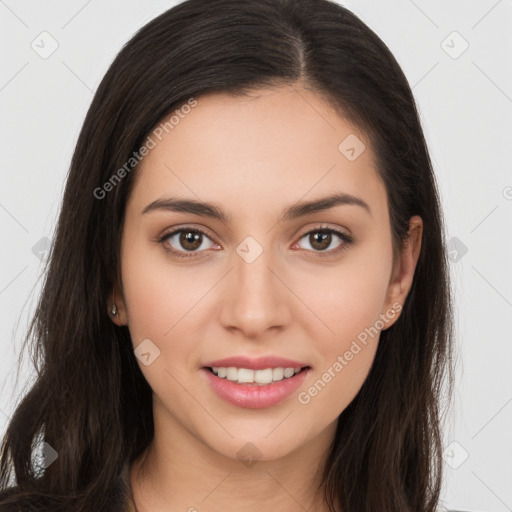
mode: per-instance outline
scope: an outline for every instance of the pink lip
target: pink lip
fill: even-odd
[[[257,370],[269,368],[275,368],[279,367],[288,368],[292,367],[295,368],[308,366],[307,363],[300,362],[273,356],[265,356],[257,358],[250,358],[246,356],[236,356],[208,362],[203,365],[206,367],[233,367]]]
[[[201,369],[209,383],[218,396],[230,403],[240,407],[253,409],[268,408],[284,400],[292,394],[303,382],[310,369],[305,369],[291,377],[262,386],[251,384],[242,384],[222,378],[219,378],[206,368]],[[252,368],[249,366],[237,365],[239,367]],[[295,365],[291,364],[281,366],[292,367]],[[272,367],[267,364],[266,368]]]

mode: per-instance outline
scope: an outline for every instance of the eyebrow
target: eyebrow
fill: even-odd
[[[146,206],[141,213],[145,214],[153,211],[164,210],[187,213],[210,218],[215,219],[227,224],[231,221],[231,217],[217,204],[204,202],[191,199],[167,198],[156,200]],[[371,217],[372,213],[368,204],[361,199],[350,194],[342,193],[332,195],[306,202],[298,202],[287,209],[282,216],[282,220],[290,220],[298,218],[314,213],[327,210],[340,205],[354,205],[362,207]]]

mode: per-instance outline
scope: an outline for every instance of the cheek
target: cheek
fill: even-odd
[[[170,272],[170,268],[163,256],[163,249],[157,245],[148,247],[138,241],[128,233],[126,237],[126,244],[122,251],[122,275],[123,289],[130,330],[134,346],[147,337],[160,345],[172,331],[174,325],[184,313],[184,295],[188,290],[179,271]]]
[[[334,421],[343,412],[356,396],[366,380],[376,353],[378,339],[378,335],[371,344],[364,345],[356,340],[327,358],[324,366],[318,369],[297,395],[297,401],[304,417],[311,418],[317,429],[329,424]]]
[[[360,333],[374,326],[379,319],[386,296],[391,268],[391,258],[385,255],[381,259],[369,251],[365,254],[361,251],[343,260],[337,266],[319,267],[313,272],[301,272],[301,279],[296,279],[294,289],[303,302],[303,310],[306,314],[298,315],[298,319],[308,331],[312,339],[325,343],[322,352],[330,353],[335,348],[341,350],[349,340],[356,338]]]
[[[317,272],[303,281],[302,296],[308,308],[316,314],[302,316],[302,327],[307,329],[318,360],[314,373],[302,389],[298,401],[308,414],[323,415],[325,421],[334,420],[348,405],[356,395],[365,381],[373,362],[378,345],[380,331],[383,325],[380,316],[385,299],[391,270],[391,246],[388,251],[363,251],[346,258],[339,266]]]
[[[128,236],[126,246],[131,248],[122,254],[122,280],[130,334],[133,347],[137,348],[143,341],[149,339],[153,345],[146,345],[153,361],[147,366],[138,360],[139,367],[145,378],[157,396],[180,402],[188,397],[180,395],[180,387],[177,382],[186,381],[188,364],[195,348],[188,343],[190,336],[187,330],[191,310],[204,292],[194,287],[193,274],[177,268],[172,269],[160,247],[150,248],[135,244],[128,245]],[[186,407],[186,399],[182,406]]]
[[[318,296],[319,311],[323,312],[322,319],[330,330],[323,329],[315,334],[311,331],[310,338],[316,354],[317,363],[309,379],[301,389],[297,399],[305,414],[311,418],[322,418],[321,423],[325,425],[337,418],[355,397],[366,380],[374,359],[379,340],[380,330],[376,328],[382,303],[382,294],[373,287],[366,292],[361,283],[347,278],[343,288],[331,294]]]

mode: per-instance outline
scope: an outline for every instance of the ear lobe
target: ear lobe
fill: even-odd
[[[414,274],[421,249],[421,245],[423,229],[423,225],[421,217],[417,216],[412,216],[409,222],[409,231],[400,254],[393,268],[393,274],[389,284],[385,304],[385,316],[393,310],[398,313],[386,323],[385,329],[390,327],[398,318],[400,312],[412,285]]]
[[[114,286],[112,292],[109,294],[107,308],[109,316],[113,323],[119,326],[126,325],[127,323],[127,319],[126,310],[123,299],[122,294],[118,292],[118,288]]]

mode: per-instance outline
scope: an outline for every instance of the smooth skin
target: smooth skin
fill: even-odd
[[[260,511],[263,504],[268,511],[328,510],[315,494],[315,470],[321,468],[337,424],[337,418],[357,394],[367,376],[375,356],[379,335],[375,335],[306,405],[298,400],[350,347],[359,334],[385,316],[384,330],[396,321],[410,288],[421,245],[422,222],[420,217],[411,217],[409,239],[394,263],[386,190],[375,168],[374,156],[366,135],[338,115],[323,98],[299,84],[284,87],[259,89],[239,98],[222,92],[199,97],[197,105],[145,156],[126,207],[121,254],[122,285],[114,297],[120,313],[113,321],[129,327],[134,349],[148,338],[161,353],[149,366],[137,362],[153,391],[154,441],[131,467],[132,492],[139,512],[182,511]],[[211,389],[201,369],[207,361],[236,355],[274,355],[307,362],[312,369],[301,387],[281,403],[264,409],[245,409],[223,401]],[[141,213],[150,203],[170,197],[216,203],[230,218],[229,223],[195,214],[159,209]],[[284,211],[297,203],[322,198],[337,193],[348,193],[366,202],[371,211],[355,204],[345,204],[290,220],[281,220]],[[158,241],[178,227],[204,229],[193,251],[180,243],[180,234]],[[349,134],[355,134],[367,148],[352,162],[337,148]],[[307,232],[321,226],[353,236],[354,242],[349,245],[333,233],[322,246]],[[250,235],[263,251],[251,264],[238,254],[237,247]],[[260,458],[251,466],[236,455],[244,446]],[[173,256],[166,248],[190,255],[187,259]]]

